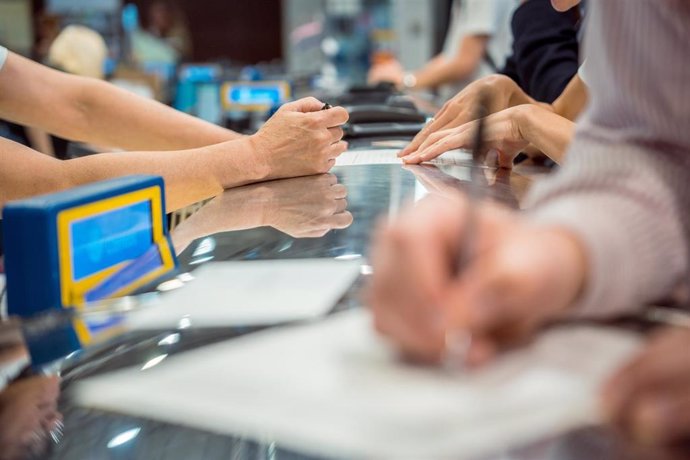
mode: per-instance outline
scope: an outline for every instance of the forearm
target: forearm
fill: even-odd
[[[575,123],[553,112],[536,105],[524,105],[518,116],[518,123],[521,137],[557,163],[562,163],[565,157],[565,154],[573,138],[575,130]]]
[[[36,127],[68,139],[130,150],[181,150],[215,144],[237,138],[238,134],[179,112],[156,102],[141,98],[102,81],[65,74],[35,63],[11,52],[0,75],[0,117],[28,126]]]
[[[107,146],[113,146],[129,150],[181,150],[211,145],[239,138],[239,134],[175,110],[160,103],[142,98],[104,82],[90,81],[85,84],[85,88],[78,103],[84,113],[87,124],[76,127],[79,140]]]
[[[128,152],[100,154],[73,160],[66,161],[65,166],[71,186],[132,174],[150,174],[162,176],[166,183],[166,194],[169,210],[174,210],[199,201],[219,193],[224,189],[243,185],[261,180],[265,173],[258,169],[252,158],[252,148],[247,140],[241,139],[232,142],[194,149],[164,152]]]
[[[0,141],[0,206],[8,201],[46,193],[50,193],[93,182],[133,174],[149,174],[162,176],[166,184],[166,195],[169,210],[177,209],[217,194],[225,188],[234,187],[261,180],[265,174],[253,161],[252,148],[247,140],[242,139],[228,143],[195,149],[166,152],[136,152],[106,153],[65,161],[53,159],[20,145],[7,141]]]
[[[571,148],[572,156],[557,174],[541,182],[532,192],[528,205],[533,220],[544,225],[567,230],[580,240],[587,255],[588,273],[584,292],[572,307],[572,314],[591,316],[615,316],[667,298],[684,278],[688,267],[687,244],[683,230],[683,208],[688,206],[686,179],[687,166],[681,155],[649,150],[644,147],[630,143],[618,143],[579,133]]]
[[[256,194],[261,191],[255,185],[228,190],[216,198],[195,214],[178,226],[170,235],[177,254],[181,253],[195,240],[221,232],[236,231],[259,227],[263,226],[263,202]]]

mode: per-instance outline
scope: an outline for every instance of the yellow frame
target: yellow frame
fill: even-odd
[[[280,86],[287,101],[292,97],[291,87],[288,82],[282,81],[263,81],[261,82],[226,82],[221,87],[221,99],[223,110],[231,110],[240,109],[244,111],[263,111],[271,109],[271,107],[262,104],[248,105],[242,105],[230,102],[227,98],[227,95],[232,87],[239,86],[248,86],[258,88]]]
[[[59,266],[62,305],[67,307],[72,306],[78,307],[84,303],[84,294],[99,284],[124,266],[126,262],[120,263],[78,281],[74,281],[73,260],[71,244],[71,224],[75,221],[89,218],[146,201],[151,202],[152,224],[152,237],[153,243],[159,246],[163,263],[162,267],[116,293],[115,297],[125,295],[152,281],[157,277],[174,266],[174,258],[167,240],[164,229],[161,189],[157,185],[147,188],[65,210],[58,213],[57,218],[57,230],[58,250],[60,255]],[[83,321],[79,320],[74,324],[81,343],[87,343],[90,338],[90,334],[87,326]]]

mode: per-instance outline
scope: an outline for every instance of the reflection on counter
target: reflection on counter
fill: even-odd
[[[210,261],[278,259],[325,257],[342,259],[357,256],[368,257],[371,232],[379,219],[390,219],[396,215],[406,202],[417,201],[429,194],[443,194],[463,192],[470,175],[468,166],[441,166],[423,165],[400,168],[397,164],[335,167],[333,174],[277,181],[229,190],[213,200],[175,229],[171,235],[182,267],[190,269]],[[506,170],[487,169],[484,176],[486,181],[479,185],[485,187],[490,198],[514,208],[518,207],[518,201],[531,181]]]

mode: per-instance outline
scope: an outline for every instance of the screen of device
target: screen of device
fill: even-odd
[[[151,202],[147,200],[87,217],[83,219],[76,220],[70,224],[70,241],[72,249],[72,261],[74,281],[78,281],[95,274],[120,263],[138,258],[148,250],[153,243],[152,211]]]

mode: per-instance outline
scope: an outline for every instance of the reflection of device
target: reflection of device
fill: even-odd
[[[178,264],[168,237],[162,177],[132,176],[82,187],[63,192],[8,204],[3,211],[5,261],[9,315],[27,317],[65,308],[81,309],[85,303],[129,294],[174,270]],[[49,356],[56,357],[50,346],[58,347],[61,353],[74,351],[90,341],[93,335],[118,325],[122,318],[111,318],[85,321],[77,315],[70,325],[59,329],[48,344],[28,343],[34,362],[39,362]]]
[[[123,295],[150,281],[160,274],[175,267],[176,260],[167,243],[168,237],[165,217],[164,186],[161,178],[145,176],[133,176],[78,188],[68,191],[8,204],[3,211],[9,313],[27,317],[47,309],[75,306],[83,303],[88,293],[114,274],[144,255],[153,247],[159,247],[160,258],[109,295]]]
[[[228,82],[223,85],[221,91],[221,100],[224,109],[228,111],[232,110],[249,111],[267,111],[276,106],[280,105],[289,101],[291,97],[291,87],[287,82],[281,81],[265,81],[263,82]]]

